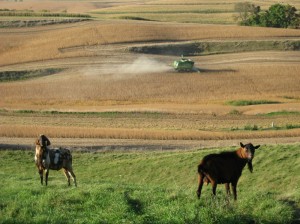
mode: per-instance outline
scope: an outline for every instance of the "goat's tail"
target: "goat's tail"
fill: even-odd
[[[199,173],[204,174],[205,174],[205,169],[202,163],[201,162],[198,166],[198,173],[201,174]]]
[[[202,174],[203,177],[204,175],[203,180],[207,185],[211,182],[210,181],[209,179],[206,175],[205,169],[206,170],[201,162],[198,166],[198,170],[199,178]]]

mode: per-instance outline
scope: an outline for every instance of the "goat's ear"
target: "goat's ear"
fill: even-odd
[[[43,137],[45,137],[45,141],[46,145],[47,146],[51,145],[51,143],[49,139],[45,136]]]
[[[35,143],[36,145],[40,145],[40,143],[39,139],[36,139]]]
[[[240,145],[243,149],[245,146],[245,144],[244,146],[242,142],[240,142]]]
[[[258,145],[253,148],[257,149],[261,146],[259,145]]]
[[[44,146],[44,135],[40,135],[39,139],[38,140],[40,146]]]

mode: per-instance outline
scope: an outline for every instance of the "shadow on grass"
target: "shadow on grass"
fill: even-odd
[[[135,214],[140,215],[144,214],[144,207],[141,201],[137,199],[135,199],[130,196],[130,192],[126,191],[124,194],[124,196],[125,200],[129,207],[129,210],[134,212]]]
[[[213,223],[242,224],[252,224],[257,223],[254,216],[250,212],[248,213],[241,212],[238,207],[239,207],[236,201],[223,195],[223,196],[205,197],[200,200],[195,204],[194,209],[194,216],[189,219],[185,220],[185,223]]]
[[[291,208],[292,206],[293,212],[294,210],[293,219],[291,223],[294,224],[300,224],[300,209],[297,204],[297,202],[291,200],[285,199],[280,201],[283,201],[281,202],[288,204]]]

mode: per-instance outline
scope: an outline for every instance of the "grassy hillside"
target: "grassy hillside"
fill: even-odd
[[[51,171],[48,187],[40,186],[39,179],[33,160],[34,151],[0,151],[0,176],[1,180],[0,205],[0,223],[56,223],[60,222],[71,223],[202,223],[290,223],[299,218],[300,198],[300,181],[298,173],[300,166],[300,144],[290,145],[262,146],[257,152],[253,162],[254,170],[252,174],[245,169],[238,185],[238,202],[226,201],[224,186],[220,185],[217,190],[217,198],[211,199],[211,186],[204,186],[203,197],[198,201],[195,193],[197,182],[196,167],[202,156],[212,152],[217,152],[225,150],[233,150],[233,148],[214,149],[186,151],[148,151],[118,152],[114,151],[99,153],[87,152],[74,152],[74,167],[78,180],[78,188],[73,187],[66,187],[67,182],[61,172]]]

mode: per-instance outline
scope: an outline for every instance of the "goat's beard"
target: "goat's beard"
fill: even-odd
[[[247,164],[248,166],[249,171],[252,173],[253,172],[252,159],[248,160]]]

